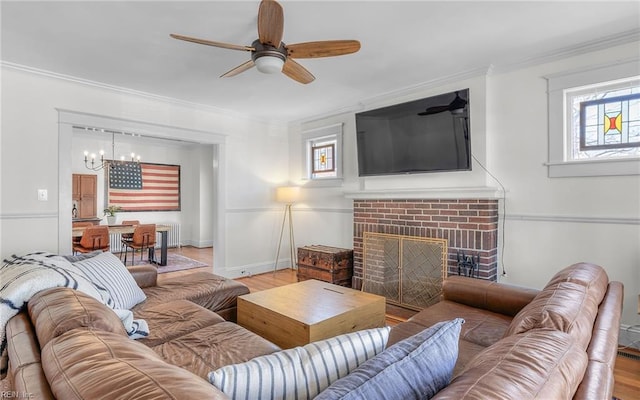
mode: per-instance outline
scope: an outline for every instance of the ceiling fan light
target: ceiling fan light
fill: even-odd
[[[254,60],[257,69],[263,73],[272,74],[276,73],[281,72],[284,64],[284,60],[279,57],[265,55]]]

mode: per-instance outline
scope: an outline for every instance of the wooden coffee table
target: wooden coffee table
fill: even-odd
[[[363,292],[316,280],[307,280],[301,282],[240,296],[237,301],[237,320],[240,325],[269,340],[282,348],[291,348],[338,335],[368,328],[381,327],[385,326],[385,297]]]

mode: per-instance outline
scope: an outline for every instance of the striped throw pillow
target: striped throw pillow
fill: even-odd
[[[108,291],[114,303],[114,308],[128,310],[137,304],[145,300],[146,296],[137,284],[132,276],[118,257],[109,252],[104,252],[93,257],[73,263],[90,281]]]
[[[341,335],[328,339],[258,357],[244,363],[226,366],[209,373],[209,381],[232,399],[311,399],[329,386],[333,382],[343,377],[364,362],[382,352],[386,346],[390,328],[384,327],[365,330]]]

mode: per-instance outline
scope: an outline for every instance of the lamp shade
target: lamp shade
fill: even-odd
[[[289,204],[293,203],[298,200],[300,189],[298,186],[283,186],[276,188],[276,201]]]

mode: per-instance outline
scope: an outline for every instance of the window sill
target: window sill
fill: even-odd
[[[635,175],[640,175],[640,159],[636,158],[630,159],[606,160],[585,160],[565,162],[550,162],[545,164],[548,168],[548,176],[551,178],[574,177],[616,176]]]
[[[316,179],[309,179],[303,180],[303,186],[308,188],[311,187],[341,187],[343,184],[343,178],[318,178]]]

